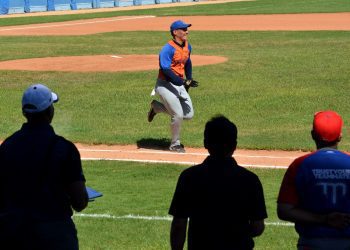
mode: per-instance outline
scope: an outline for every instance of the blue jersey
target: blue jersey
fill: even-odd
[[[190,56],[192,49],[191,45],[187,42],[182,45],[177,44],[174,40],[171,40],[163,47],[159,55],[159,66],[160,68],[158,78],[172,82],[173,84],[181,86],[183,82],[185,75],[187,79],[192,79],[192,65],[191,61]]]
[[[350,156],[338,150],[326,148],[318,151],[304,158],[299,163],[297,167],[295,178],[296,191],[298,198],[297,206],[308,211],[318,214],[326,214],[332,212],[339,212],[350,213]],[[296,222],[296,229],[301,236],[308,237],[350,237],[350,227],[344,230],[340,230],[323,226],[307,225]]]

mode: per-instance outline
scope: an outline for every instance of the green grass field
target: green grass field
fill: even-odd
[[[262,149],[296,149],[309,150],[313,148],[310,132],[313,113],[322,109],[334,109],[342,115],[345,122],[344,137],[341,149],[350,150],[350,135],[348,131],[350,116],[349,90],[350,86],[350,31],[278,32],[213,32],[191,31],[190,38],[194,54],[224,56],[229,58],[227,63],[193,68],[194,77],[201,83],[199,88],[190,90],[196,114],[192,121],[184,123],[182,136],[185,146],[202,147],[204,123],[216,113],[224,114],[238,125],[238,147]],[[128,73],[80,73],[13,71],[2,70],[0,80],[0,141],[19,128],[24,119],[20,110],[22,92],[30,84],[36,82],[45,83],[60,95],[60,101],[56,106],[56,114],[53,125],[58,133],[76,142],[116,144],[135,144],[141,141],[162,141],[169,137],[168,123],[170,118],[158,115],[152,124],[147,123],[146,116],[151,98],[149,94],[155,82],[157,70]],[[169,249],[169,219],[167,212],[179,173],[183,170],[184,166],[98,161],[88,161],[83,163],[88,185],[104,193],[103,197],[91,203],[83,213],[110,216],[107,218],[74,216],[78,228],[81,249]],[[114,54],[157,54],[169,37],[167,32],[114,32],[85,36],[47,37],[0,37],[0,60],[56,56]],[[160,9],[59,16],[8,18],[0,19],[0,26],[50,22],[122,15],[201,15],[336,12],[350,11],[348,0],[261,0],[249,2],[230,3],[206,6],[181,7]],[[284,170],[253,170],[260,178],[263,184],[269,216],[265,233],[256,240],[256,249],[294,249],[297,237],[293,227],[270,224],[279,222],[276,215],[276,198]],[[124,218],[128,215],[152,217],[159,216],[160,220],[152,220]]]
[[[90,203],[84,214],[93,214],[100,217],[82,217],[78,214],[73,218],[77,225],[81,247],[83,249],[169,249],[169,238],[170,218],[167,214],[179,173],[186,167],[176,165],[164,164],[159,165],[136,163],[101,161],[89,161],[84,163],[84,167],[88,186],[95,187],[105,195]],[[265,233],[255,240],[257,249],[295,249],[297,237],[293,226],[279,225],[273,225],[272,223],[280,222],[276,215],[276,199],[280,183],[283,177],[284,170],[254,170],[253,171],[259,176],[263,185],[268,213],[267,225]],[[159,217],[152,220],[132,218],[119,218],[127,215],[150,217]],[[114,218],[99,218],[104,216],[114,216]]]
[[[227,63],[193,68],[193,77],[200,82],[200,87],[190,90],[195,112],[194,119],[184,123],[182,135],[185,146],[202,147],[202,132],[206,121],[215,114],[222,113],[235,122],[239,130],[239,139],[238,146],[242,148],[275,149],[298,149],[309,150],[313,148],[309,133],[314,112],[323,109],[333,109],[343,115],[346,126],[350,118],[349,87],[350,32],[313,32],[205,32],[193,31],[190,35],[195,54],[224,56],[229,59]],[[20,109],[20,101],[23,90],[32,82],[44,82],[60,95],[60,101],[56,106],[55,129],[60,133],[74,141],[89,143],[134,144],[139,141],[158,140],[169,137],[168,117],[164,115],[157,115],[153,123],[148,123],[146,117],[151,99],[150,94],[155,82],[157,70],[136,72],[118,73],[77,73],[59,72],[1,71],[0,83],[1,87],[0,109],[1,123],[0,138],[4,138],[17,128],[23,119]],[[168,39],[168,35],[163,32],[115,32],[111,33],[73,37],[0,37],[1,45],[0,56],[1,60],[70,55],[113,54],[157,54],[159,49]],[[350,150],[350,138],[345,128],[342,148]]]

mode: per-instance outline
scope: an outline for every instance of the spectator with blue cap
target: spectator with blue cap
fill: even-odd
[[[183,153],[186,151],[180,141],[180,133],[182,121],[192,119],[194,112],[191,98],[188,92],[190,87],[197,87],[199,83],[192,78],[192,64],[190,56],[192,51],[192,47],[188,41],[188,29],[192,25],[186,23],[181,20],[177,20],[170,25],[170,32],[173,38],[161,49],[159,56],[159,72],[155,87],[151,95],[158,94],[160,98],[160,101],[154,100],[151,103],[151,107],[148,113],[148,121],[152,122],[156,114],[161,113],[167,113],[171,118],[171,142],[169,148],[170,151]]]
[[[34,84],[25,91],[22,98],[22,111],[27,120],[19,130],[5,140],[0,147],[0,240],[2,249],[51,249],[74,250],[79,248],[76,228],[71,218],[73,214],[72,210],[81,211],[87,206],[88,200],[79,152],[73,143],[60,136],[56,135],[51,125],[54,114],[54,105],[58,100],[58,95],[42,84]]]

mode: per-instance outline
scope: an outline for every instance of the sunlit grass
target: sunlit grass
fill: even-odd
[[[170,221],[168,217],[168,211],[178,176],[187,167],[168,164],[150,164],[103,161],[87,161],[83,163],[88,185],[102,192],[104,196],[89,204],[88,208],[82,212],[85,214],[108,215],[117,217],[129,215],[150,217],[159,216],[159,220],[97,218],[75,216],[74,220],[77,226],[81,249],[169,249],[169,235]],[[297,238],[293,226],[279,226],[267,224],[265,232],[262,236],[256,239],[256,249],[295,249]],[[258,175],[263,185],[268,215],[267,223],[280,222],[276,215],[276,201],[279,188],[285,170],[266,170],[250,169]]]

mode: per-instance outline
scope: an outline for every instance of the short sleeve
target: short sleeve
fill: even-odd
[[[299,201],[296,184],[296,177],[298,170],[298,169],[302,162],[308,155],[305,155],[305,156],[297,158],[288,168],[284,176],[280,189],[277,202],[280,203],[284,203],[293,205],[297,205]]]
[[[178,180],[177,184],[169,210],[169,214],[174,216],[175,217],[183,218],[187,218],[190,216],[189,207],[190,203],[188,197],[188,193],[186,180],[186,176],[183,171]]]
[[[166,44],[162,49],[160,52],[159,57],[159,65],[161,69],[171,69],[171,65],[174,54],[175,49],[171,46],[168,44]]]
[[[251,212],[249,216],[252,221],[261,220],[267,218],[267,214],[264,196],[263,188],[261,183],[258,177],[256,176],[255,175],[254,181],[252,193],[251,198]]]
[[[84,177],[81,161],[80,154],[78,150],[74,144],[68,141],[67,140],[68,145],[67,146],[67,152],[65,166],[65,178],[66,182],[70,183],[78,181],[84,181],[85,183],[85,175]]]

